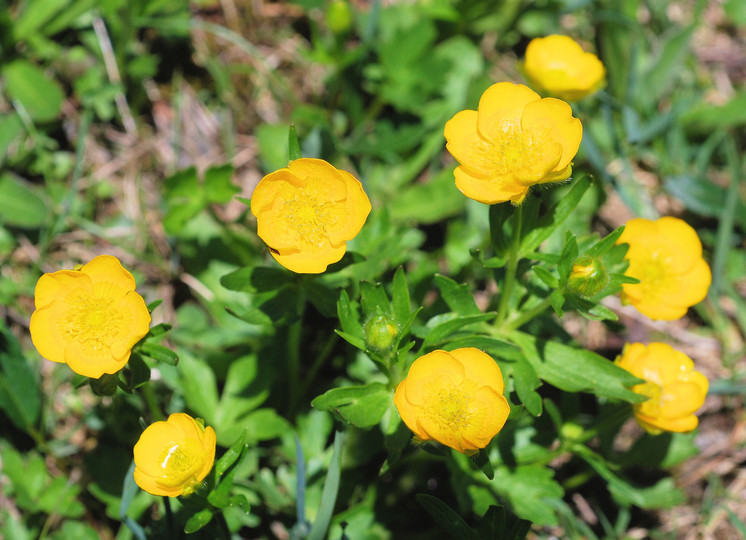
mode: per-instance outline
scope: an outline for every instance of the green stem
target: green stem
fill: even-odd
[[[165,420],[165,417],[158,405],[156,397],[152,387],[152,383],[146,383],[141,388],[143,398],[154,421],[161,421]]]
[[[302,336],[302,327],[306,301],[305,288],[302,280],[299,285],[299,290],[296,307],[297,320],[292,323],[288,330],[288,380],[290,396],[288,402],[288,416],[292,417],[296,406],[300,398],[301,385],[300,384],[300,368],[301,364],[300,355]]]
[[[500,330],[506,332],[518,329],[525,324],[538,316],[548,309],[551,305],[551,299],[549,295],[540,302],[540,303],[529,309],[520,313],[516,316],[506,321],[504,325],[501,326]]]
[[[522,206],[518,206],[513,215],[513,229],[511,235],[511,241],[506,269],[506,274],[503,286],[500,291],[500,298],[498,308],[498,313],[495,322],[496,327],[500,327],[507,317],[510,299],[515,282],[519,257],[519,252],[522,230]]]

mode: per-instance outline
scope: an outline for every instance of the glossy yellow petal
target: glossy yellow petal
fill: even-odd
[[[127,351],[124,357],[116,358],[112,355],[110,348],[106,346],[102,346],[100,342],[83,342],[75,340],[67,343],[64,348],[64,360],[72,370],[81,375],[93,378],[99,378],[103,375],[116,373],[124,367],[129,359],[130,351]]]
[[[43,308],[35,310],[31,315],[29,328],[32,340],[32,342],[42,357],[48,360],[60,363],[64,363],[64,349],[59,345],[65,342],[64,327],[58,324],[58,320],[64,316],[64,306],[60,306],[59,301]]]
[[[95,285],[102,282],[111,284],[125,291],[135,291],[135,281],[131,273],[124,269],[120,262],[116,257],[109,255],[101,255],[96,257],[80,269],[80,272],[89,276]]]
[[[273,258],[286,268],[297,273],[305,273],[316,274],[324,272],[330,264],[337,262],[343,257],[346,250],[346,245],[336,247],[328,245],[318,248],[313,251],[300,251],[290,252],[286,254],[280,253],[270,252]]]
[[[479,101],[477,123],[477,129],[482,138],[491,142],[502,138],[505,130],[520,124],[521,118],[526,105],[542,98],[532,90],[524,85],[507,82],[499,82],[491,86],[484,92]]]
[[[286,200],[291,199],[304,182],[290,171],[288,168],[282,168],[263,177],[253,190],[251,198],[251,211],[254,216],[259,218],[260,214],[267,211],[272,208]]]
[[[504,384],[501,370],[493,358],[481,350],[474,348],[461,348],[450,352],[449,354],[461,363],[464,369],[464,377],[481,383],[490,388],[501,397],[504,390]]]
[[[330,235],[330,240],[333,245],[353,239],[362,228],[372,208],[371,203],[364,190],[361,182],[351,174],[342,170],[338,171],[345,181],[347,188],[347,198],[346,211],[347,219],[343,227],[339,229],[344,232],[338,238]]]
[[[528,194],[529,188],[511,178],[491,178],[474,174],[469,170],[464,167],[457,167],[454,171],[455,183],[457,188],[466,196],[479,202],[486,204],[495,204],[509,201],[515,204],[520,204]]]
[[[137,467],[134,471],[134,478],[137,485],[143,490],[153,495],[162,496],[177,497],[181,495],[183,491],[183,487],[179,486],[173,487],[165,487],[158,484],[153,478],[148,476]]]
[[[582,139],[582,125],[579,119],[573,117],[571,107],[563,101],[552,98],[545,98],[526,105],[521,118],[521,125],[524,130],[530,132],[532,140],[539,145],[547,145],[551,143],[560,144],[562,148],[561,157],[553,170],[558,171],[566,169],[577,153]]]
[[[116,313],[118,329],[118,338],[112,341],[110,349],[113,356],[118,359],[128,356],[131,349],[138,342],[148,333],[151,321],[151,317],[144,300],[140,295],[133,291],[123,297],[116,307]]]
[[[40,309],[61,297],[65,296],[73,289],[84,289],[93,292],[93,283],[90,276],[78,271],[66,270],[62,270],[52,273],[47,273],[42,275],[37,282],[34,293],[35,299],[35,308]]]
[[[322,159],[302,158],[290,163],[288,169],[299,178],[303,181],[303,189],[311,196],[319,200],[327,202],[333,202],[344,201],[347,196],[347,186],[345,180],[337,169]]]
[[[432,389],[434,384],[444,387],[456,386],[463,381],[465,373],[464,365],[448,352],[437,350],[416,359],[410,368],[407,378],[406,397],[412,403],[422,403]]]
[[[465,110],[458,113],[446,123],[444,133],[447,143],[446,148],[456,160],[461,164],[468,167],[472,171],[482,175],[489,176],[493,168],[492,146],[477,133],[477,111]]]

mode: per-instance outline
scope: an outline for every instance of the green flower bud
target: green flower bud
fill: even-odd
[[[350,30],[353,20],[353,14],[348,0],[332,0],[328,5],[325,16],[328,27],[335,34],[343,34]]]
[[[367,347],[372,350],[383,351],[389,348],[399,331],[398,325],[388,317],[384,315],[375,315],[368,319],[364,325],[364,330]]]
[[[571,422],[565,422],[560,428],[560,438],[564,440],[568,440],[575,441],[580,439],[584,432],[584,428],[578,424]]]
[[[581,297],[586,298],[591,297],[596,294],[609,284],[609,275],[603,262],[599,259],[584,255],[575,259],[569,278],[568,283],[569,290]]]

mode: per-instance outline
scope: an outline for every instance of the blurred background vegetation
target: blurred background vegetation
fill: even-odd
[[[248,197],[261,176],[287,164],[289,125],[295,125],[305,157],[320,157],[357,173],[376,209],[354,244],[361,252],[382,254],[355,277],[377,281],[404,263],[413,302],[434,314],[432,275],[439,272],[473,287],[478,302],[491,298],[486,271],[469,250],[486,247],[487,208],[459,195],[453,184],[453,162],[444,152],[443,125],[458,110],[475,107],[482,91],[495,81],[524,82],[517,65],[530,38],[555,33],[569,34],[599,54],[609,74],[606,90],[574,106],[586,132],[574,169],[589,171],[598,179],[564,227],[579,235],[610,232],[634,216],[680,215],[698,230],[715,277],[708,298],[680,322],[652,322],[610,298],[626,329],[567,314],[563,329],[583,346],[613,359],[625,341],[674,340],[712,381],[697,435],[677,436],[664,457],[654,453],[661,440],[639,435],[632,423],[599,449],[625,477],[650,487],[650,464],[670,470],[675,482],[632,491],[612,478],[576,458],[551,462],[555,478],[519,465],[497,496],[516,514],[533,522],[537,537],[636,538],[746,537],[746,426],[744,422],[746,306],[746,217],[743,150],[746,110],[746,1],[540,0],[300,1],[202,0],[8,0],[0,6],[0,302],[4,320],[0,356],[0,536],[7,538],[134,538],[144,529],[151,538],[163,535],[162,508],[147,493],[121,490],[141,426],[136,421],[155,405],[167,411],[190,410],[215,426],[219,445],[227,447],[249,426],[252,445],[236,476],[236,489],[246,496],[252,511],[227,510],[228,526],[242,538],[287,538],[296,520],[296,431],[306,460],[306,506],[316,508],[331,455],[332,415],[309,409],[311,399],[341,381],[365,380],[372,364],[335,335],[336,300],[319,287],[305,326],[302,377],[289,384],[277,344],[290,330],[279,323],[293,318],[282,288],[232,287],[222,276],[267,259],[247,208],[234,197]],[[176,367],[161,349],[150,350],[151,392],[98,397],[67,370],[40,359],[27,337],[35,283],[42,273],[71,267],[103,252],[115,255],[132,271],[147,302],[164,301],[153,311],[154,323],[174,325],[161,339],[180,357]],[[347,441],[340,498],[330,537],[364,538],[437,538],[438,526],[413,496],[429,489],[478,527],[490,494],[453,489],[453,469],[424,452],[410,452],[390,471],[378,471],[385,458],[380,432],[357,430]],[[549,395],[575,420],[594,408],[580,395]],[[517,437],[516,454],[545,451],[557,433],[545,415],[531,430],[547,429],[546,448]],[[561,187],[541,194],[554,201],[567,190]],[[189,511],[176,504],[177,519]]]

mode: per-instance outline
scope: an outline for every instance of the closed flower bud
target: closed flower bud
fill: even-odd
[[[586,255],[576,258],[573,264],[568,283],[569,290],[581,297],[586,298],[591,297],[603,289],[609,282],[609,275],[604,264],[600,259],[591,257]]]
[[[353,14],[348,0],[332,0],[328,5],[325,15],[327,25],[332,32],[336,34],[343,34],[350,30],[353,22]]]
[[[398,325],[388,317],[384,315],[375,315],[367,320],[364,326],[364,332],[367,346],[372,350],[381,351],[388,349],[397,335],[399,331]]]

